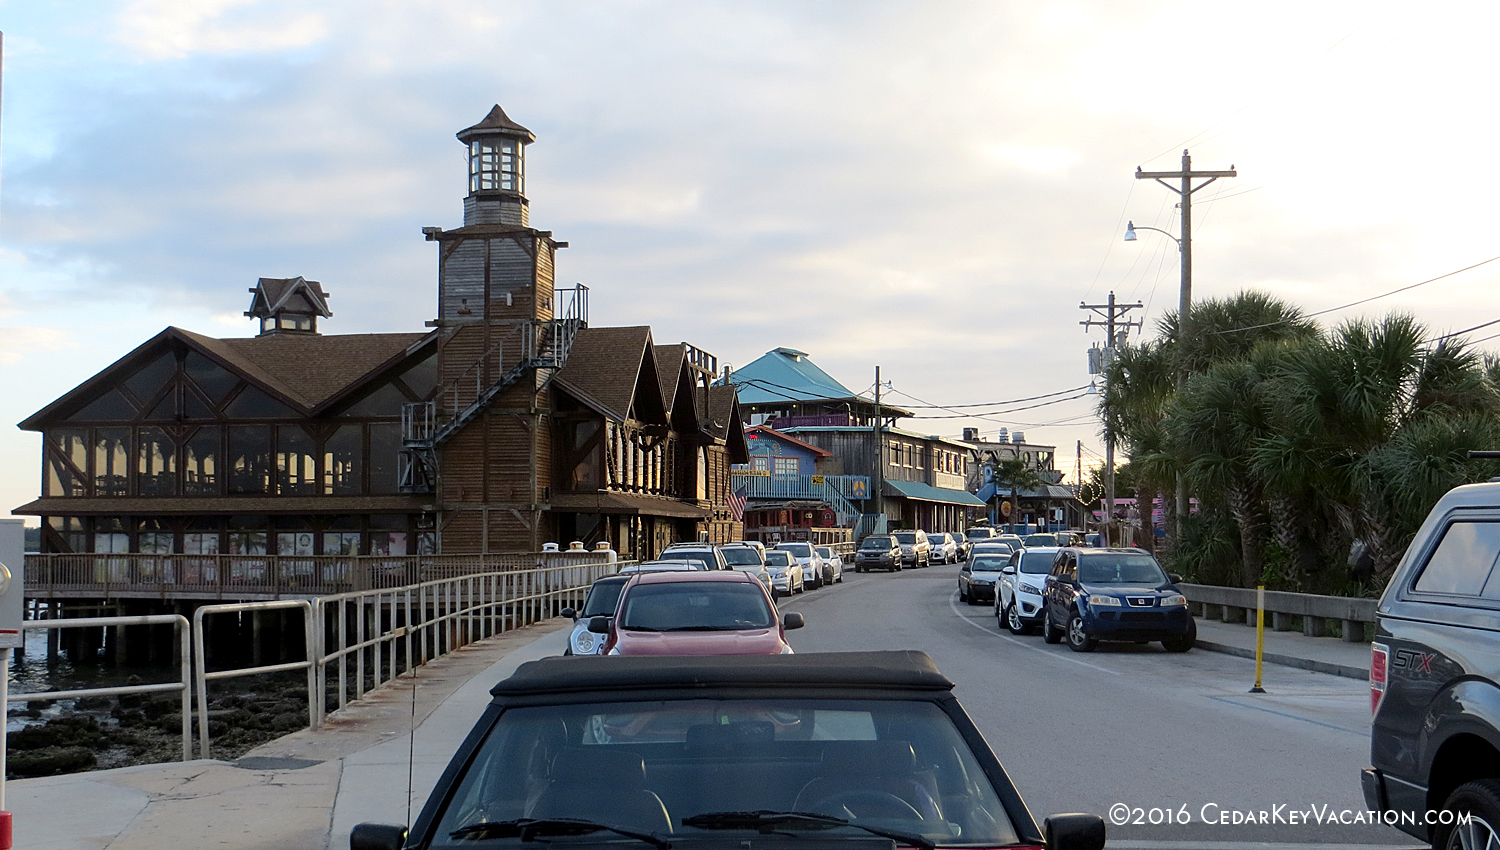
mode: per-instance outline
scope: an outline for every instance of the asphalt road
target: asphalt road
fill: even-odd
[[[1173,656],[1157,645],[1103,644],[1091,655],[1044,644],[1039,636],[1018,638],[999,628],[990,606],[970,606],[957,602],[957,565],[889,573],[847,574],[845,583],[782,601],[782,610],[804,612],[806,627],[787,636],[797,652],[897,649],[923,649],[956,684],[956,693],[1012,777],[1039,823],[1047,814],[1077,811],[1096,813],[1109,820],[1109,845],[1127,850],[1234,850],[1311,845],[1330,850],[1339,845],[1419,846],[1417,842],[1389,825],[1328,822],[1330,814],[1349,821],[1365,810],[1358,777],[1369,753],[1368,687],[1359,681],[1267,665],[1264,696],[1247,694],[1254,677],[1251,661],[1199,650]],[[1111,820],[1111,807],[1122,804],[1129,809],[1125,826]],[[1257,823],[1233,822],[1251,812]]]

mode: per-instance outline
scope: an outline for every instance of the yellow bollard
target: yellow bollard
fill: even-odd
[[[1262,694],[1266,692],[1262,686],[1262,672],[1264,641],[1264,600],[1265,590],[1264,585],[1258,585],[1257,590],[1256,650],[1255,659],[1255,684],[1249,692]]]

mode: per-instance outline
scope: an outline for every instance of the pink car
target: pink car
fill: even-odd
[[[623,588],[615,617],[594,617],[589,624],[589,631],[607,635],[604,655],[700,655],[793,654],[784,631],[804,626],[802,614],[793,612],[780,617],[762,583],[746,573],[733,571],[646,573],[635,577]]]

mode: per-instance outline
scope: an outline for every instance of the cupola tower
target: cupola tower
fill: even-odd
[[[525,196],[525,147],[535,141],[535,136],[526,128],[511,120],[497,103],[481,122],[459,132],[456,137],[468,147],[469,192],[464,202],[464,225],[487,224],[507,224],[525,226],[529,225],[528,202]]]

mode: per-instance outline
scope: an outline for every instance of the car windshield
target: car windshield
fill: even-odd
[[[896,540],[903,545],[914,545],[917,539],[914,533],[907,532],[894,535]]]
[[[746,565],[759,565],[763,562],[760,553],[752,547],[727,547],[721,550],[727,562],[731,565],[741,566]]]
[[[714,559],[710,551],[704,550],[685,549],[673,550],[668,549],[658,556],[657,560],[671,560],[698,561],[707,564],[713,563]]]
[[[974,545],[974,554],[1009,554],[1014,551],[1013,547],[1008,544],[991,542],[986,542]]]
[[[1021,556],[1019,572],[1030,574],[1045,574],[1049,572],[1054,562],[1055,552],[1023,552]]]
[[[812,548],[810,544],[804,543],[783,543],[778,545],[778,549],[789,552],[799,558],[807,558],[812,556]]]
[[[621,629],[647,631],[730,630],[769,628],[775,624],[775,616],[759,584],[736,582],[682,582],[639,584],[632,588],[622,602],[617,620]]]
[[[972,529],[967,532],[967,537],[971,540],[988,539],[994,536],[993,531],[989,529]]]
[[[971,572],[999,572],[1007,561],[1005,558],[997,556],[982,556],[973,559],[970,566]]]
[[[1079,582],[1089,584],[1116,585],[1157,585],[1167,583],[1167,578],[1154,558],[1146,554],[1108,553],[1085,553],[1080,556],[1079,569]]]
[[[831,547],[824,546],[816,547],[817,554],[822,558],[831,560],[835,557]]]
[[[772,837],[733,821],[684,823],[701,814],[762,811],[819,813],[844,818],[856,813],[860,824],[918,834],[942,846],[997,847],[1021,843],[1007,812],[971,747],[939,705],[915,700],[800,699],[770,697],[737,700],[673,699],[644,702],[596,702],[508,708],[494,721],[437,818],[429,848],[500,847],[517,850],[585,844],[597,847],[603,834],[548,836],[542,844],[513,837],[462,838],[453,834],[473,824],[531,818],[578,818],[665,837],[717,840],[728,846],[773,843],[783,838],[860,839],[869,835],[856,827],[810,828],[778,824]]]
[[[938,545],[943,545],[948,541],[945,533],[934,533],[928,535],[929,542]]]
[[[792,562],[792,557],[790,552],[778,550],[774,550],[766,552],[767,562],[768,566],[789,566]]]
[[[1040,546],[1058,546],[1057,535],[1046,533],[1027,535],[1024,539],[1024,543],[1027,547]]]
[[[621,592],[626,582],[622,580],[609,580],[595,583],[590,590],[580,617],[609,616],[614,615]]]
[[[889,550],[892,546],[891,538],[882,536],[868,537],[862,543],[861,548],[865,549],[883,551]]]

